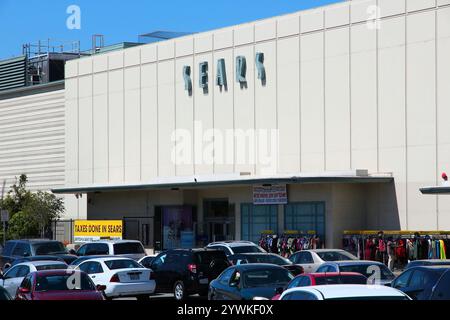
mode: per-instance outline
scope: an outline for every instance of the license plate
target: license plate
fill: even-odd
[[[139,280],[139,275],[137,274],[130,274],[130,280]]]
[[[202,278],[204,279],[200,279],[199,282],[201,284],[208,284],[209,283],[209,279],[207,278]]]

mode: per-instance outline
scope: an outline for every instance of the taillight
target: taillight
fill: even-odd
[[[118,274],[115,274],[111,277],[110,282],[116,282],[116,283],[120,282],[120,280]]]
[[[194,264],[190,264],[189,263],[188,268],[191,273],[197,273],[197,266]]]

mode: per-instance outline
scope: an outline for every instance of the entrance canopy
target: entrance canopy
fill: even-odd
[[[424,194],[450,194],[450,186],[429,186],[431,187],[426,187],[420,188],[421,193]]]
[[[159,178],[148,182],[116,184],[96,184],[72,186],[52,189],[52,192],[58,194],[73,194],[99,192],[114,191],[147,190],[190,188],[188,189],[196,188],[247,185],[262,184],[285,184],[330,183],[388,183],[393,181],[392,174],[383,174],[369,175],[367,170],[353,170],[349,171],[335,171],[315,173],[305,173],[263,176],[255,176],[245,172],[224,175],[196,176],[191,176],[167,178]]]

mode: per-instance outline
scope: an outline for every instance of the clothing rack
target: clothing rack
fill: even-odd
[[[383,262],[392,270],[397,268],[402,269],[409,262],[414,260],[431,259],[446,259],[449,254],[447,251],[450,246],[450,231],[414,231],[408,230],[404,231],[382,230],[352,230],[343,232],[343,248],[363,260],[373,260]]]
[[[258,244],[268,252],[275,253],[280,255],[284,257],[290,257],[294,253],[301,250],[313,249],[322,247],[323,241],[317,236],[316,231],[311,230],[307,231],[293,230],[285,230],[281,235],[271,232],[265,231],[261,233],[261,238]]]

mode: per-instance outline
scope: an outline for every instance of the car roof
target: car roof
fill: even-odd
[[[320,252],[348,252],[342,249],[309,249],[307,250],[301,250],[303,251],[319,253]]]
[[[234,267],[239,270],[242,271],[254,270],[271,268],[274,269],[281,269],[286,270],[286,269],[280,266],[272,264],[264,263],[252,263],[250,264],[245,264],[235,265]]]
[[[450,265],[450,259],[422,259],[420,260],[416,260],[409,262],[412,263],[444,263],[442,264],[449,263]]]
[[[309,275],[313,277],[326,277],[343,276],[360,276],[365,277],[365,276],[359,273],[355,272],[327,272],[319,273],[315,272],[317,273],[312,273],[306,274],[304,275]],[[303,275],[302,273],[301,275]]]
[[[371,297],[380,296],[378,297],[394,296],[401,297],[406,295],[398,290],[393,288],[381,285],[318,285],[320,286],[294,288],[286,290],[286,294],[290,292],[301,291],[306,291],[321,296],[325,299],[331,299],[353,297]]]
[[[423,270],[438,271],[446,270],[450,269],[450,265],[419,265],[421,266],[416,266],[406,269],[409,270],[413,270],[419,269]]]
[[[235,256],[258,256],[262,255],[265,256],[269,255],[273,256],[277,256],[281,258],[288,259],[274,253],[262,252],[250,252],[248,253],[239,253],[232,255]]]
[[[26,243],[31,243],[29,244],[36,243],[43,243],[54,242],[61,243],[60,241],[48,239],[22,239],[18,240],[9,240],[8,242]]]
[[[105,262],[103,261],[118,260],[131,260],[135,261],[133,259],[120,256],[109,256],[107,257],[102,257],[86,259],[86,260],[82,262],[85,262],[91,260],[100,261]]]
[[[243,241],[225,241],[215,242],[208,244],[208,246],[217,245],[222,245],[230,247],[248,246],[249,245],[258,246],[254,243],[249,241],[241,240]]]
[[[123,240],[101,240],[89,242],[84,243],[83,245],[87,244],[104,243],[108,244],[125,243],[141,243],[140,241],[136,240],[127,240],[121,239]]]
[[[333,261],[323,263],[325,264],[336,264],[340,266],[355,265],[364,265],[368,264],[373,265],[385,265],[382,263],[377,261],[365,260],[343,260],[339,261]]]
[[[83,271],[74,269],[57,269],[53,270],[43,270],[32,272],[32,274],[35,274],[39,276],[59,275],[64,275],[74,273],[84,273]]]
[[[17,264],[17,265],[14,266],[19,266],[24,265],[29,266],[31,265],[37,267],[37,266],[54,265],[67,265],[66,263],[62,261],[48,260],[40,260],[38,261],[29,261]]]

